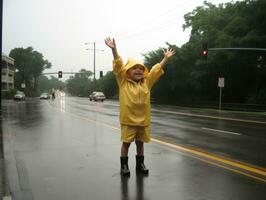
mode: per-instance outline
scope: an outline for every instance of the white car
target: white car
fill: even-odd
[[[50,95],[47,93],[43,93],[40,95],[40,99],[50,99]]]
[[[15,100],[25,100],[26,98],[24,92],[20,91],[17,91],[13,98]]]
[[[102,101],[103,102],[106,98],[103,92],[93,92],[93,93],[89,95],[89,97],[90,101],[94,100],[95,101]]]

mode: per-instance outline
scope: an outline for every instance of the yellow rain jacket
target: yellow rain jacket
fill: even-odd
[[[150,126],[150,93],[151,89],[154,84],[164,72],[160,64],[154,65],[150,71],[141,63],[133,59],[128,59],[128,61],[124,66],[122,59],[120,58],[113,60],[113,71],[116,77],[117,82],[119,87],[120,114],[120,122],[122,125],[141,126]],[[138,64],[144,67],[144,76],[143,80],[138,83],[128,78],[126,72],[131,68]]]

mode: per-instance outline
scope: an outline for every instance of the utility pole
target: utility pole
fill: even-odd
[[[93,46],[94,44],[94,50],[93,48],[94,54],[94,85],[95,83],[95,79],[96,81],[95,76],[95,64],[96,60],[95,62],[96,58],[96,52],[95,54],[96,48],[96,43],[94,41]]]
[[[0,24],[1,22],[0,27],[0,42],[1,58],[1,64],[0,69],[1,67],[1,72],[2,74],[2,32],[3,16],[3,0],[0,0],[0,12],[1,10],[0,15]],[[0,114],[1,116],[2,106],[1,100],[2,98],[2,94],[0,94]],[[2,76],[1,74],[0,79],[0,80],[2,84]],[[0,137],[2,137],[1,135]]]
[[[96,80],[95,76],[96,72],[95,73],[96,69],[96,51],[105,51],[101,49],[96,49],[96,42],[93,42],[93,49],[89,48],[85,49],[88,50],[93,50],[93,72],[94,76],[93,76],[94,90],[95,88]],[[87,45],[90,43],[86,42],[85,45]]]

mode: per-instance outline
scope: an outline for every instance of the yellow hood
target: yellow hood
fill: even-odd
[[[125,72],[126,72],[131,68],[136,65],[140,65],[144,67],[144,71],[143,76],[146,77],[149,72],[148,68],[142,63],[141,62],[136,60],[132,58],[129,58],[127,62],[124,67]]]

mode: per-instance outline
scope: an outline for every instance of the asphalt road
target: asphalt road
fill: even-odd
[[[129,153],[131,174],[129,179],[122,178],[119,173],[119,159],[120,149],[118,116],[119,112],[118,103],[114,101],[92,102],[85,98],[73,98],[65,97],[50,101],[35,99],[28,99],[24,102],[2,101],[2,105],[5,163],[10,190],[14,199],[40,200],[95,199],[161,199],[216,199],[221,200],[236,199],[265,199],[266,193],[266,154],[266,119],[265,114],[258,114],[205,110],[190,109],[161,106],[153,106],[152,115],[152,142],[145,146],[145,161],[150,173],[148,177],[138,176],[134,173],[135,161],[135,148],[133,143]]]
[[[253,165],[266,168],[266,158],[265,154],[266,150],[266,113],[251,113],[220,111],[197,109],[182,108],[166,106],[158,106],[154,105],[152,111],[152,123],[151,127],[152,137],[166,140],[169,142],[195,148],[199,148],[204,151],[210,152]],[[118,119],[119,115],[119,110],[118,102],[114,101],[107,101],[103,103],[90,102],[85,98],[72,98],[71,101],[66,101],[66,110],[72,113],[94,120],[95,112],[97,112],[101,117],[100,122],[119,128],[119,123]]]

